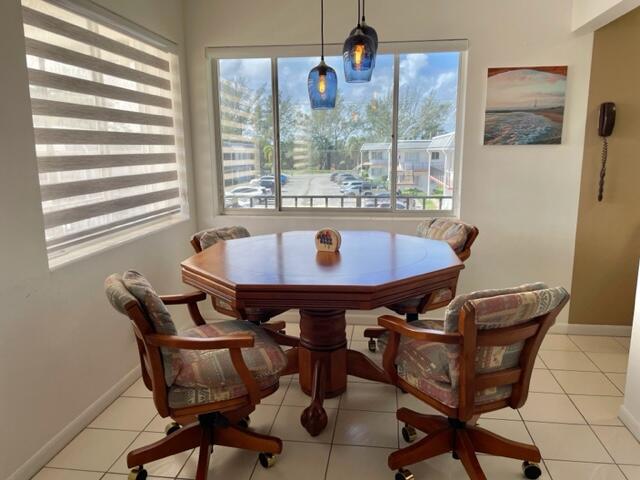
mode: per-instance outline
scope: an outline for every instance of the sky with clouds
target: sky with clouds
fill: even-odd
[[[455,127],[455,108],[457,95],[459,52],[439,52],[426,54],[400,54],[400,96],[404,85],[414,85],[426,95],[435,92],[436,98],[444,102],[451,102],[454,110],[447,121],[447,130]],[[325,57],[325,61],[336,70],[338,78],[338,94],[346,104],[362,105],[367,103],[378,96],[385,96],[390,92],[393,82],[393,55],[378,55],[371,82],[358,84],[345,83],[342,61],[342,57],[336,56]],[[309,103],[307,89],[307,77],[309,72],[319,61],[319,57],[289,57],[278,59],[278,77],[280,96],[285,95],[302,109],[309,111]],[[229,60],[220,60],[219,69],[220,77],[231,80],[242,77],[251,89],[256,89],[264,85],[271,86],[270,59],[251,59]]]

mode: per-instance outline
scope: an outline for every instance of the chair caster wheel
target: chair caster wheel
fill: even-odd
[[[251,422],[250,418],[251,417],[248,416],[244,417],[238,421],[237,426],[238,426],[245,429],[249,427]]]
[[[401,432],[402,436],[405,441],[405,442],[410,443],[414,442],[417,436],[417,432],[416,432],[415,428],[407,424],[405,424],[402,428]]]
[[[370,352],[376,352],[377,350],[377,343],[375,339],[371,338],[370,338],[368,342],[368,348]]]
[[[400,468],[402,469],[399,469],[395,476],[395,480],[415,480],[415,478],[413,474],[407,469]]]
[[[269,453],[260,453],[258,457],[260,463],[263,468],[267,469],[272,467],[276,464],[277,460],[277,456],[275,454]]]
[[[459,458],[458,454],[454,451],[453,450],[452,455],[453,459],[458,460],[459,460]]]
[[[181,425],[176,422],[171,422],[165,426],[165,435],[169,435],[177,431],[181,428]]]
[[[522,464],[522,470],[525,478],[530,479],[538,479],[542,475],[542,471],[539,465],[535,463],[524,461]]]
[[[133,468],[128,475],[128,480],[146,480],[147,476],[147,471],[141,466],[139,467]]]

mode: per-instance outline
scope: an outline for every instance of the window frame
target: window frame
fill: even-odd
[[[454,163],[454,188],[452,198],[452,208],[448,210],[404,210],[396,208],[397,177],[398,115],[392,115],[391,155],[395,161],[391,162],[390,208],[375,209],[346,207],[342,208],[282,207],[279,146],[280,142],[278,98],[278,58],[295,57],[317,57],[320,44],[235,47],[209,47],[205,49],[207,67],[209,130],[211,146],[211,165],[214,176],[216,209],[218,215],[241,216],[320,216],[325,215],[354,217],[387,216],[420,217],[428,216],[459,217],[464,111],[466,92],[468,52],[468,40],[455,40],[440,40],[393,42],[379,42],[378,53],[393,55],[393,113],[397,112],[399,102],[400,54],[459,52]],[[224,164],[222,152],[219,91],[218,86],[218,59],[269,59],[271,63],[271,77],[274,153],[275,199],[275,208],[225,208]],[[325,57],[342,55],[342,44],[325,44]],[[333,67],[340,68],[341,64]]]
[[[172,108],[175,148],[178,196],[180,203],[180,210],[160,218],[151,218],[112,229],[108,229],[92,238],[74,243],[53,252],[46,251],[50,271],[54,271],[70,263],[74,263],[120,245],[140,240],[152,234],[185,222],[191,218],[189,202],[186,153],[185,116],[183,94],[184,81],[181,65],[182,61],[180,48],[177,43],[105,8],[89,0],[44,0],[49,4],[85,18],[91,22],[98,23],[148,45],[164,51],[173,56],[170,62],[171,68],[170,73]],[[26,42],[27,34],[22,36]]]

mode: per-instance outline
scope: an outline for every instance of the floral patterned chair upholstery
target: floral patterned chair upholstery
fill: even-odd
[[[442,240],[447,242],[462,261],[468,259],[471,253],[471,247],[478,235],[478,228],[454,218],[446,217],[432,217],[424,220],[417,226],[417,236],[434,240]],[[455,284],[439,289],[426,295],[418,296],[387,307],[393,311],[406,316],[407,321],[416,322],[419,314],[446,306],[454,296],[456,285]],[[376,351],[378,346],[382,351],[385,347],[387,338],[382,329],[377,328],[365,329],[365,337],[369,337],[369,350]]]
[[[570,297],[563,287],[549,288],[544,283],[534,283],[503,290],[484,290],[456,297],[447,307],[444,323],[425,321],[407,323],[402,319],[390,316],[381,316],[378,322],[390,332],[383,358],[384,368],[397,386],[427,403],[448,417],[427,416],[405,409],[398,410],[398,419],[405,422],[403,433],[405,439],[412,440],[415,434],[414,426],[427,432],[427,437],[421,441],[424,445],[424,456],[415,454],[417,445],[413,446],[413,457],[403,449],[391,455],[388,462],[392,469],[400,468],[397,479],[410,475],[402,467],[433,456],[432,442],[442,442],[442,450],[435,455],[451,450],[462,460],[470,478],[484,479],[483,475],[475,457],[475,451],[519,458],[526,461],[523,467],[528,478],[537,478],[541,471],[535,464],[540,461],[539,451],[534,447],[509,441],[466,422],[471,422],[474,416],[506,407],[519,408],[526,402],[531,374],[537,353],[544,336]],[[460,436],[468,436],[469,442],[460,440]],[[444,438],[434,439],[441,433],[448,441]]]
[[[174,420],[167,430],[168,436],[151,445],[133,450],[127,456],[128,467],[135,467],[128,478],[144,479],[147,475],[142,465],[181,451],[187,451],[200,446],[196,480],[206,480],[211,447],[215,444],[244,448],[260,452],[260,460],[264,467],[273,464],[274,454],[280,453],[283,445],[279,439],[253,433],[244,429],[248,416],[262,399],[277,390],[280,376],[288,365],[287,357],[280,347],[260,328],[248,322],[226,321],[210,324],[205,323],[197,307],[197,302],[205,300],[207,296],[201,292],[181,295],[159,296],[144,277],[136,271],[127,271],[122,275],[114,274],[105,279],[105,292],[113,307],[131,319],[137,343],[144,383],[153,394],[153,399],[159,414]],[[165,305],[186,304],[196,326],[179,331]]]

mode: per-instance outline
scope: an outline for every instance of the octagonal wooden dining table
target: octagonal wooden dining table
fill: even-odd
[[[314,231],[293,231],[282,233],[261,235],[221,242],[183,261],[181,265],[183,281],[209,294],[233,311],[242,311],[253,308],[275,311],[294,309],[300,310],[300,341],[286,353],[290,362],[285,373],[298,373],[302,390],[312,398],[301,416],[301,423],[312,436],[318,435],[327,425],[327,416],[322,404],[324,399],[341,395],[347,388],[347,374],[380,382],[390,382],[384,371],[364,354],[347,348],[345,311],[350,310],[369,310],[394,304],[447,287],[455,293],[459,272],[465,267],[446,242],[380,231],[343,231],[340,252],[316,252]]]

